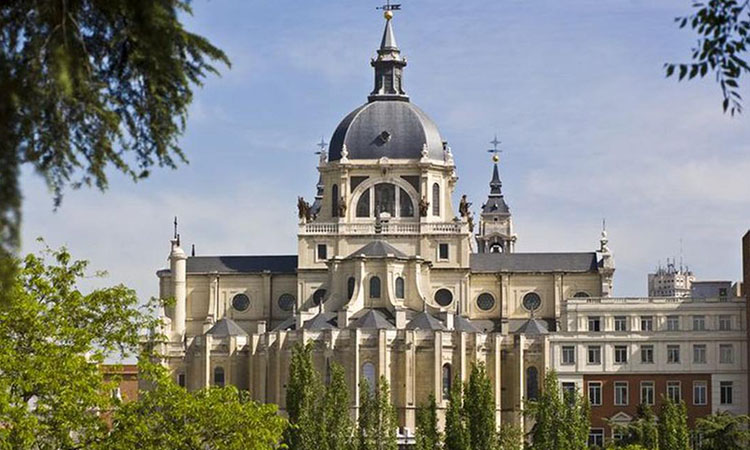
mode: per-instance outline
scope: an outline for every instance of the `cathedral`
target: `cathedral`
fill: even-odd
[[[357,415],[358,380],[365,377],[371,384],[382,375],[390,382],[402,443],[413,440],[416,409],[434,394],[442,418],[453,377],[465,380],[473,363],[483,362],[492,381],[497,422],[524,425],[524,402],[537,396],[545,372],[555,368],[565,389],[579,389],[592,402],[592,445],[612,436],[611,422],[631,420],[639,402],[659,402],[660,394],[678,395],[688,403],[692,417],[720,409],[747,412],[746,374],[747,368],[746,304],[737,298],[713,299],[615,298],[611,295],[615,266],[605,230],[589,249],[574,253],[516,253],[517,236],[508,200],[504,196],[497,153],[488,172],[489,188],[476,220],[466,196],[457,199],[456,162],[451,149],[430,117],[413,103],[407,93],[404,74],[407,64],[396,41],[391,11],[387,12],[381,43],[371,63],[375,82],[366,102],[345,116],[333,133],[328,150],[321,155],[316,196],[312,204],[298,197],[298,246],[297,255],[261,256],[187,256],[175,231],[168,268],[157,272],[161,298],[174,297],[175,303],[163,313],[169,341],[163,352],[176,381],[189,389],[231,384],[249,391],[256,400],[284,406],[291,350],[296,343],[313,341],[315,363],[324,380],[333,361],[343,366],[348,378],[353,418]],[[702,359],[694,360],[696,348],[702,349]],[[700,317],[701,328],[688,326]]]

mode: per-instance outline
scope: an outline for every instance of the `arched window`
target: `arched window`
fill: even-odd
[[[586,292],[582,291],[581,291],[574,293],[574,298],[587,298],[591,296]]]
[[[397,277],[395,281],[395,294],[396,298],[403,299],[405,296],[405,282],[403,277]]]
[[[370,298],[380,298],[381,294],[381,281],[379,277],[375,276],[370,279]]]
[[[350,277],[347,281],[347,297],[350,301],[352,299],[355,287],[356,282],[354,277]]]
[[[324,289],[317,289],[313,294],[313,302],[315,306],[319,305],[324,302],[327,291]]]
[[[356,212],[356,217],[370,217],[370,196],[371,194],[370,189],[368,189],[362,193],[357,203]]]
[[[339,217],[339,192],[338,185],[334,184],[332,187],[332,191],[331,195],[332,195],[331,203],[332,207],[331,216],[334,217]]]
[[[536,367],[531,366],[526,369],[526,400],[537,400],[539,391],[538,378],[538,371]]]
[[[376,387],[376,383],[375,368],[373,364],[369,362],[365,362],[362,366],[362,378],[368,383],[368,388],[372,391]]]
[[[400,206],[399,211],[400,217],[414,217],[414,205],[412,200],[408,193],[403,189],[399,189],[399,193],[400,199],[399,198]]]
[[[434,216],[440,216],[440,187],[438,183],[434,183],[432,190],[432,212]]]
[[[225,373],[223,367],[219,366],[215,367],[213,376],[214,380],[214,385],[218,387],[224,387],[225,383]]]
[[[447,399],[450,395],[451,386],[452,382],[451,364],[445,363],[442,368],[442,393],[443,399]]]
[[[383,212],[386,212],[392,216],[395,216],[395,196],[396,194],[395,185],[387,183],[380,183],[375,186],[375,214],[378,215]]]
[[[490,252],[493,253],[502,253],[503,251],[503,249],[502,244],[498,243],[493,243],[490,248]]]

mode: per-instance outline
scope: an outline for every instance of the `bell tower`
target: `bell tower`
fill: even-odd
[[[498,155],[501,151],[497,147],[500,142],[495,135],[494,140],[490,142],[495,147],[488,152],[493,153],[492,159],[494,164],[492,177],[490,183],[490,192],[487,200],[482,206],[479,224],[479,231],[476,237],[478,253],[513,253],[517,236],[513,233],[512,216],[502,193],[502,183],[499,176],[498,164],[500,159]]]

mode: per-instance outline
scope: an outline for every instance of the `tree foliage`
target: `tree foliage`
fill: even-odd
[[[306,344],[298,343],[293,348],[289,371],[289,380],[287,384],[286,401],[286,407],[289,418],[290,424],[286,431],[285,442],[291,450],[319,450],[321,433],[320,428],[320,400],[323,393],[322,386],[318,372],[314,368],[312,360],[312,342]]]
[[[690,448],[690,435],[687,423],[687,410],[683,400],[677,403],[673,401],[668,397],[664,397],[662,403],[659,418],[659,450],[686,450]]]
[[[346,384],[344,368],[334,362],[331,366],[331,383],[326,387],[322,405],[321,450],[347,450],[353,447],[353,424],[349,413],[350,407],[349,392]]]
[[[500,431],[498,434],[498,448],[501,450],[523,450],[524,446],[524,435],[523,430],[520,426],[513,424],[502,424]]]
[[[619,428],[620,433],[623,437],[617,444],[626,448],[629,446],[640,446],[649,450],[659,450],[659,428],[656,416],[650,406],[646,404],[640,404],[635,418],[626,426]]]
[[[416,417],[416,450],[435,450],[441,448],[441,434],[438,428],[437,406],[434,395],[430,394],[428,403],[417,410]]]
[[[134,291],[122,285],[94,290],[86,295],[77,288],[77,282],[87,275],[87,262],[73,259],[66,249],[54,250],[48,248],[39,255],[28,254],[22,261],[15,261],[19,269],[8,285],[5,302],[0,303],[0,423],[0,448],[15,448],[61,449],[82,448],[101,440],[107,429],[97,412],[113,408],[109,385],[104,380],[99,366],[105,359],[133,355],[138,351],[141,333],[156,326],[149,309],[140,308]]]
[[[358,441],[358,450],[397,450],[398,446],[397,437],[397,426],[396,414],[390,399],[390,387],[385,377],[381,376],[376,387],[370,387],[368,381],[363,378],[360,383],[360,395]]]
[[[721,411],[713,414],[696,420],[696,431],[701,437],[700,450],[740,450],[750,448],[750,418],[746,415],[734,415],[725,411]]]
[[[473,364],[465,391],[463,407],[466,420],[466,425],[471,449],[493,449],[496,445],[496,426],[495,405],[491,383],[487,375],[484,363]]]
[[[463,384],[458,374],[454,378],[450,391],[448,409],[447,407],[445,422],[445,431],[444,450],[470,450],[470,440],[466,423],[463,405]]]
[[[676,76],[680,80],[706,76],[709,72],[714,74],[721,89],[723,98],[722,107],[725,112],[729,111],[732,115],[742,112],[742,98],[739,92],[739,81],[742,74],[750,73],[750,67],[746,58],[747,52],[750,45],[750,2],[746,0],[705,0],[693,3],[694,10],[693,14],[675,19],[680,28],[690,27],[698,36],[697,44],[692,50],[692,62],[679,64],[673,63],[665,64],[667,77]]]
[[[529,404],[527,411],[534,421],[532,432],[532,442],[530,448],[534,450],[544,450],[553,448],[560,450],[579,450],[586,449],[590,425],[588,403],[578,391],[562,394],[557,376],[554,371],[549,371],[545,377],[543,390],[537,400]]]
[[[179,16],[190,13],[189,0],[84,0],[48,1],[5,0],[0,5],[0,256],[12,254],[17,249],[21,199],[18,177],[20,164],[29,164],[46,179],[58,205],[65,186],[92,185],[105,190],[108,184],[107,168],[112,167],[136,180],[147,177],[154,166],[174,167],[185,158],[176,141],[184,129],[193,87],[201,84],[208,74],[217,72],[213,64],[229,62],[225,54],[203,37],[185,30]]]

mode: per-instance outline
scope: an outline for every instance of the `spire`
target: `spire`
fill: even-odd
[[[493,161],[494,161],[492,178],[489,184],[490,188],[490,193],[487,202],[482,206],[482,214],[491,213],[510,214],[509,208],[504,199],[501,188],[502,188],[502,183],[500,179],[498,167],[498,159],[497,155],[493,155]]]
[[[396,40],[392,25],[393,11],[397,5],[390,5],[382,9],[385,9],[384,15],[386,22],[381,42],[380,47],[377,51],[377,57],[370,62],[375,72],[374,88],[367,100],[371,102],[381,100],[393,100],[408,101],[408,97],[404,91],[402,82],[403,78],[403,69],[407,64],[405,59],[401,55]]]
[[[495,161],[494,165],[492,178],[489,184],[491,189],[490,190],[490,195],[502,195],[501,189],[502,187],[502,183],[499,176],[498,165]]]

